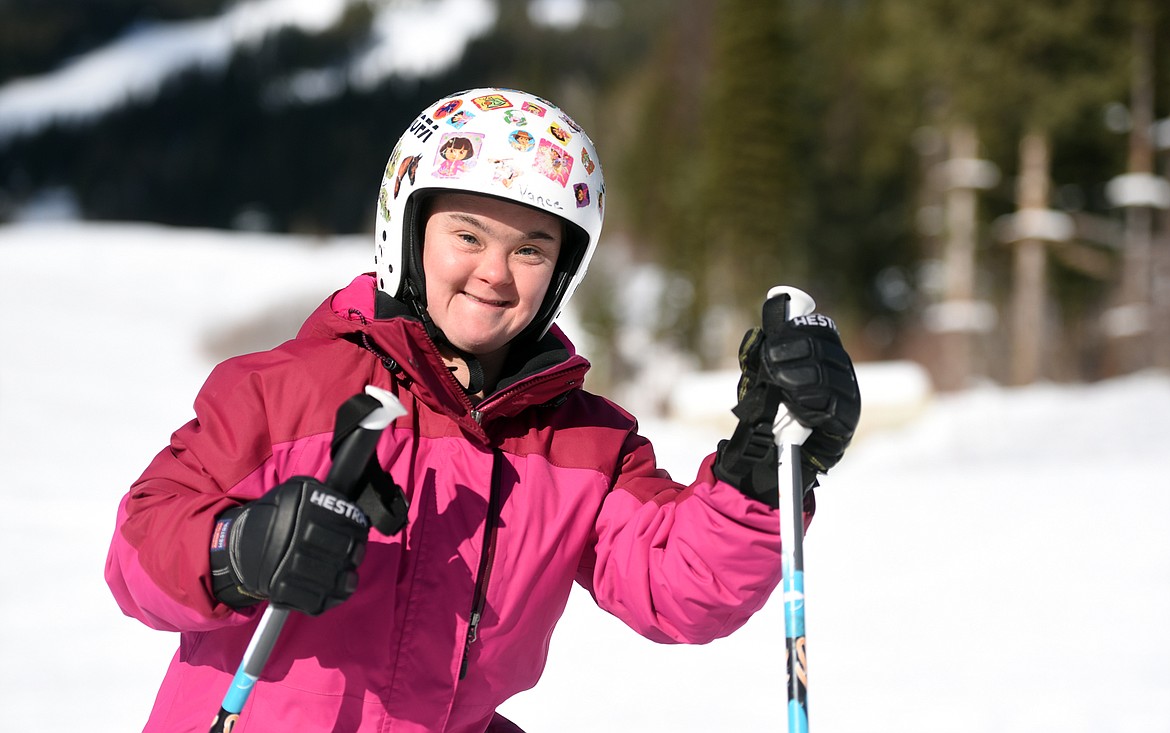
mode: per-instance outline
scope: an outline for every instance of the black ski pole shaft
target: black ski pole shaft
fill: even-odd
[[[339,409],[332,454],[332,463],[325,484],[351,499],[361,488],[360,480],[373,454],[382,431],[406,411],[391,393],[371,385],[364,392],[351,398]],[[290,612],[288,608],[270,604],[265,610],[244,654],[236,673],[210,729],[210,733],[231,733],[272,651]],[[342,423],[356,412],[359,416],[356,426],[348,427]]]

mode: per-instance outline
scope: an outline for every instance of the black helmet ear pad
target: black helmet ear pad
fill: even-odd
[[[411,305],[424,320],[429,321],[425,314],[426,306],[426,283],[422,255],[426,224],[435,192],[433,189],[420,189],[411,193],[404,207],[402,239],[404,243],[403,260],[404,272],[399,298]]]

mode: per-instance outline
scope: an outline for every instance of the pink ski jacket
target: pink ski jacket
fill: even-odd
[[[106,567],[106,579],[123,612],[156,629],[180,632],[180,645],[162,684],[145,731],[205,733],[260,617],[260,606],[238,611],[217,602],[210,590],[209,548],[215,516],[296,475],[327,476],[331,434],[337,406],[370,383],[392,391],[409,411],[382,435],[376,456],[410,500],[408,527],[391,538],[372,531],[356,594],[318,618],[293,613],[234,733],[330,731],[398,733],[514,731],[494,710],[507,698],[534,685],[542,673],[552,630],[564,609],[574,580],[586,588],[600,606],[649,639],[667,643],[701,643],[732,633],[763,605],[781,577],[777,513],[713,478],[708,457],[693,485],[678,484],[657,466],[652,448],[629,413],[581,388],[588,364],[555,326],[524,375],[473,406],[446,368],[421,322],[409,316],[374,319],[375,284],[366,274],[322,303],[294,339],[269,351],[233,358],[216,367],[195,400],[195,418],[177,431],[121,502]]]

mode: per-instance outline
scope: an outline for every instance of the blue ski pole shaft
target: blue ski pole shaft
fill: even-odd
[[[369,386],[364,393],[375,400],[366,400],[368,411],[358,424],[340,443],[334,446],[332,463],[325,484],[351,498],[361,489],[361,479],[383,430],[400,415],[405,414],[405,410],[394,396],[384,390]],[[271,603],[265,610],[246,649],[236,673],[210,728],[210,733],[230,733],[236,724],[256,682],[264,668],[290,613],[289,609]],[[359,395],[351,400],[365,400],[365,395]]]
[[[805,623],[803,551],[804,527],[803,507],[804,497],[800,447],[811,431],[802,425],[781,405],[774,421],[773,434],[778,451],[778,474],[780,529],[782,549],[782,588],[784,604],[787,684],[787,719],[789,733],[808,733],[807,669]],[[764,331],[780,326],[774,320],[780,315],[783,321],[811,313],[816,306],[812,298],[798,289],[783,286],[770,289],[764,311]]]
[[[210,729],[210,733],[231,733],[248,698],[266,663],[280,633],[290,613],[289,609],[274,605],[268,605],[256,629]]]

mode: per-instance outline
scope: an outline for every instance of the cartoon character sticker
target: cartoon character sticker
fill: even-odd
[[[576,133],[580,133],[584,130],[572,119],[562,112],[559,116],[562,121],[571,129]]]
[[[462,128],[466,123],[476,116],[468,110],[460,110],[451,115],[446,123],[458,129]]]
[[[389,209],[389,192],[386,186],[384,184],[380,189],[378,202],[379,212],[383,220],[387,222],[391,221],[391,213]]]
[[[582,163],[585,167],[587,174],[591,175],[594,173],[596,165],[586,149],[587,148],[582,147],[580,157]]]
[[[494,166],[492,183],[500,185],[509,190],[514,182],[523,173],[513,165],[513,158],[505,158],[501,159],[489,159]]]
[[[548,131],[555,139],[563,145],[567,144],[573,136],[567,129],[554,122],[549,125]]]
[[[456,99],[448,102],[438,108],[434,113],[433,118],[436,120],[440,120],[455,112],[462,104],[462,99]]]
[[[514,106],[507,98],[500,94],[492,94],[474,98],[471,100],[480,110],[487,111],[508,108]]]
[[[517,129],[509,135],[509,142],[512,147],[520,152],[528,152],[532,150],[535,144],[535,141],[532,135],[526,131]]]
[[[527,125],[527,118],[519,112],[513,109],[508,109],[504,115],[504,121],[509,124],[518,127],[523,127]]]
[[[526,101],[521,104],[521,110],[535,115],[539,117],[544,117],[546,113],[546,109],[537,104]]]
[[[558,183],[563,187],[567,185],[573,163],[573,159],[565,150],[546,139],[541,139],[537,147],[536,156],[534,167],[548,178]]]
[[[434,176],[444,178],[456,178],[461,176],[474,166],[476,157],[482,144],[483,134],[477,133],[460,133],[445,133],[440,141],[439,149],[436,154]]]
[[[573,185],[574,196],[577,208],[584,208],[590,206],[590,195],[588,185],[583,183],[579,183]]]

